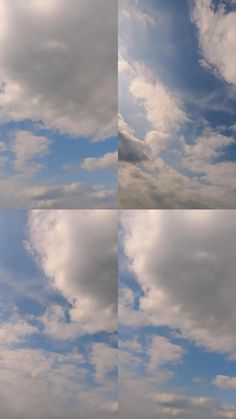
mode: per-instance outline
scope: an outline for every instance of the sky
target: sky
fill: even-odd
[[[0,180],[1,208],[7,209],[76,208],[112,208],[116,207],[117,134],[117,0],[68,0],[0,0]]]
[[[117,211],[103,210],[83,210],[79,211],[67,210],[34,210],[30,211],[0,211],[0,389],[1,416],[5,419],[79,419],[109,419],[117,417],[117,248],[116,236],[117,230]]]
[[[119,208],[142,209],[192,209],[231,209],[236,207],[235,181],[236,163],[236,127],[235,123],[236,103],[236,0],[185,0],[176,2],[171,0],[119,0],[119,7],[119,161]]]
[[[156,418],[165,419],[213,419],[236,418],[236,325],[235,291],[236,251],[236,211],[208,210],[159,210],[122,211],[119,230],[120,241],[119,258],[119,418],[124,419],[152,419]]]

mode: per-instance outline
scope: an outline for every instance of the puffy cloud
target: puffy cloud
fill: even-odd
[[[49,151],[50,141],[45,137],[41,136],[37,136],[27,131],[18,131],[14,133],[14,137],[10,149],[15,156],[15,159],[13,163],[16,169],[24,169],[25,163],[30,160],[36,157],[41,157],[46,155]]]
[[[29,181],[30,169],[28,165],[24,170],[24,175],[27,174],[26,180],[15,176],[10,178],[0,180],[1,202],[1,208],[4,209],[11,208],[15,209],[32,208],[48,209],[53,208],[68,208],[72,209],[83,208],[112,208],[116,207],[116,191],[112,189],[108,189],[104,186],[100,185],[92,185],[85,183],[79,183],[79,182],[55,185],[44,185],[30,186],[26,183]],[[34,165],[31,166],[33,173],[35,169]]]
[[[199,419],[203,417],[207,419],[213,419],[236,418],[236,412],[233,406],[222,404],[212,398],[204,397],[191,397],[185,396],[171,392],[166,392],[155,390],[155,389],[148,380],[145,381],[141,379],[138,381],[134,379],[124,383],[120,393],[119,416],[122,419],[129,417],[131,419],[141,419],[144,417],[148,419],[153,419],[157,417],[162,419],[181,418],[188,418]]]
[[[223,111],[232,114],[232,104],[222,108],[222,96],[225,102],[232,103],[233,91],[222,86],[217,94],[208,92],[205,97],[195,99],[188,82],[181,92],[171,86],[184,85],[172,81],[182,78],[168,67],[168,52],[159,47],[155,48],[153,39],[154,33],[159,40],[164,36],[169,47],[180,46],[173,38],[172,23],[173,16],[168,9],[155,7],[138,2],[123,1],[121,5],[120,34],[120,79],[119,84],[120,108],[127,121],[135,124],[135,130],[120,122],[119,161],[119,195],[121,208],[234,208],[236,204],[235,187],[235,164],[232,160],[231,148],[234,144],[233,134],[221,134],[226,132],[215,126],[216,122],[210,117],[208,111]],[[235,44],[234,28],[236,12],[231,12],[234,7],[231,1],[223,6],[210,0],[196,0],[190,5],[191,16],[198,28],[199,40],[204,57],[199,60],[201,65],[218,73],[228,81],[234,84],[235,62],[234,56]],[[155,16],[155,29],[149,24],[142,25],[136,16],[142,13]],[[150,48],[159,52],[156,63],[147,62],[147,52]],[[208,87],[202,85],[201,97],[205,88],[210,89],[211,82]],[[216,97],[221,101],[220,105],[215,103]],[[168,68],[164,74],[166,64]]]
[[[181,360],[184,352],[181,346],[172,343],[164,337],[160,336],[154,336],[152,340],[151,344],[148,350],[149,360],[148,369],[149,373],[155,374],[155,370],[159,367],[166,364],[174,363],[179,363]]]
[[[1,24],[0,43],[0,67],[3,84],[1,89],[0,102],[2,111],[1,120],[7,120],[18,121],[28,119],[41,122],[47,127],[55,129],[73,136],[91,136],[95,138],[105,138],[114,132],[116,117],[117,60],[116,51],[117,5],[115,0],[96,0],[95,4],[84,0],[80,0],[79,5],[76,0],[50,0],[47,5],[38,0],[27,1],[23,0],[12,1],[0,0],[0,20]]]
[[[85,158],[81,164],[81,167],[86,170],[105,170],[110,169],[117,166],[118,162],[118,153],[116,152],[109,152],[111,153],[107,153],[103,156],[98,158]]]
[[[151,394],[150,397],[155,404],[156,402],[156,411],[162,419],[167,418],[178,417],[176,418],[189,417],[195,418],[197,419],[203,416],[207,418],[217,418],[221,419],[226,418],[235,418],[236,412],[232,407],[225,405],[221,405],[213,399],[205,397],[192,397],[180,396],[175,394],[169,393],[162,393],[158,394]]]
[[[232,377],[223,375],[217,375],[213,380],[213,384],[214,384],[218,387],[222,389],[227,389],[236,390],[236,377]]]
[[[207,128],[204,131],[201,136],[197,137],[194,144],[189,145],[184,143],[184,151],[187,156],[191,156],[194,159],[207,160],[218,157],[222,154],[224,154],[223,149],[228,146],[235,142],[234,138],[226,136]]]
[[[26,337],[36,332],[37,332],[37,328],[33,326],[29,323],[23,319],[17,317],[13,317],[10,321],[7,321],[0,324],[0,345],[16,344]]]
[[[148,131],[143,141],[136,139],[132,130],[122,119],[120,124],[121,136],[119,147],[119,199],[121,208],[230,208],[234,208],[236,204],[235,187],[235,162],[229,161],[218,161],[224,154],[227,147],[236,143],[233,137],[223,135],[209,127],[205,128],[200,135],[196,137],[192,143],[187,143],[185,137],[180,137],[171,150],[170,148],[171,136],[157,131]],[[162,150],[169,154],[169,158],[163,157]]]
[[[219,201],[222,207],[228,207],[229,202],[236,202],[235,197],[230,194],[225,190],[206,186],[201,184],[195,179],[191,179],[172,167],[159,158],[152,162],[148,162],[141,166],[130,165],[124,162],[119,164],[119,180],[120,190],[119,199],[121,208],[148,208],[152,209],[179,208],[213,208],[219,206]]]
[[[82,418],[88,419],[93,418],[100,419],[108,419],[115,417],[115,406],[116,402],[108,395],[108,390],[115,388],[115,384],[110,380],[105,383],[100,380],[98,388],[86,385],[86,378],[88,373],[87,369],[84,365],[85,362],[92,367],[92,360],[86,358],[79,352],[71,352],[64,354],[37,349],[22,349],[10,350],[6,349],[1,349],[0,360],[1,367],[0,388],[1,413],[7,419],[19,419],[24,418],[29,419],[33,416],[37,419],[43,419],[46,417],[50,419],[63,419],[66,417],[70,419],[77,419],[79,413]],[[107,350],[106,344],[103,350]],[[14,403],[11,401],[14,395]]]
[[[124,120],[122,115],[119,113],[119,141],[118,145],[119,153],[119,161],[124,161],[132,163],[135,163],[143,161],[148,160],[148,150],[145,149],[146,144],[135,136],[134,132],[128,125]]]
[[[81,211],[59,211],[31,211],[29,223],[29,240],[32,250],[36,254],[39,264],[53,285],[68,301],[71,305],[70,314],[71,322],[77,322],[76,333],[94,333],[98,331],[116,331],[117,315],[117,293],[116,280],[117,274],[116,257],[117,253],[116,232],[117,215],[116,211],[89,210]],[[51,319],[61,320],[61,313],[57,311],[52,318],[45,319],[48,324]]]
[[[179,330],[182,336],[210,350],[228,354],[231,359],[236,358],[235,322],[236,314],[234,301],[235,287],[235,238],[236,220],[234,211],[201,211],[154,212],[150,211],[126,212],[123,217],[124,241],[124,249],[130,268],[134,274],[144,294],[139,300],[139,316],[144,316],[145,323],[157,326],[168,326],[174,330]]]
[[[236,83],[236,70],[235,66],[236,56],[236,11],[226,12],[223,4],[221,3],[217,10],[213,10],[213,4],[212,0],[195,0],[195,6],[192,13],[192,18],[198,29],[199,43],[205,60],[203,62],[205,68],[211,66],[215,69],[219,75],[229,83],[234,84]]]
[[[95,343],[92,347],[90,362],[94,365],[95,369],[95,377],[96,381],[101,382],[106,381],[107,377],[107,375],[117,369],[118,365],[118,356],[117,349],[102,343]]]
[[[140,65],[135,65],[136,75],[132,80],[130,84],[130,92],[136,100],[140,102],[144,107],[145,114],[147,119],[151,125],[151,127],[160,133],[165,134],[179,129],[180,125],[188,121],[188,117],[183,109],[183,106],[179,97],[160,81],[157,76],[153,74],[150,70]]]

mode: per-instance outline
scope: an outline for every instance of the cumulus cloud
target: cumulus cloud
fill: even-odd
[[[79,352],[69,352],[65,354],[61,354],[53,351],[49,352],[41,349],[23,349],[1,349],[0,361],[2,372],[0,380],[0,390],[1,412],[6,419],[19,419],[24,418],[29,419],[33,416],[37,419],[43,419],[46,417],[50,419],[63,419],[66,417],[70,419],[78,419],[78,413],[83,418],[87,419],[92,418],[100,419],[104,418],[109,419],[116,416],[115,409],[115,402],[108,394],[108,389],[115,388],[115,383],[108,379],[106,383],[99,381],[99,388],[92,388],[86,384],[86,377],[88,372],[84,365],[85,362],[92,367],[93,360],[85,357]],[[104,344],[104,352],[108,347]],[[14,394],[14,403],[11,401]]]
[[[181,361],[184,351],[181,346],[172,343],[165,338],[161,336],[154,336],[152,340],[151,344],[148,350],[149,360],[148,370],[150,374],[151,373],[155,374],[155,370],[159,367],[166,364],[177,363]]]
[[[26,183],[29,180],[30,168],[28,165],[24,170],[24,174],[28,174],[26,179],[21,179],[18,175],[7,179],[0,180],[1,202],[1,208],[4,209],[10,208],[15,209],[34,208],[38,209],[65,208],[75,209],[80,208],[93,208],[97,209],[102,208],[116,208],[116,191],[101,185],[91,185],[87,183],[76,182],[72,183],[49,185],[41,184],[43,185],[31,186]],[[33,173],[35,172],[35,168],[33,164],[32,169]],[[3,162],[5,164],[5,158]]]
[[[1,24],[0,41],[0,65],[2,85],[0,99],[2,121],[18,121],[29,119],[42,122],[44,126],[55,129],[73,136],[91,136],[96,139],[104,138],[114,133],[116,117],[117,57],[116,55],[117,21],[117,5],[115,0],[96,0],[95,4],[84,0],[80,0],[79,5],[76,0],[52,0],[46,3],[38,0],[26,1],[22,0],[12,1],[0,0],[0,20]]]
[[[213,384],[214,384],[218,387],[222,389],[227,389],[236,390],[236,377],[232,377],[223,375],[217,375],[213,380]]]
[[[196,24],[198,30],[199,44],[204,57],[203,63],[204,67],[216,69],[219,76],[223,78],[227,83],[236,84],[236,71],[235,67],[236,55],[236,11],[227,12],[223,4],[220,5],[217,10],[213,10],[213,4],[212,0],[196,0],[192,15],[193,22]]]
[[[186,155],[198,160],[207,160],[218,157],[224,153],[222,150],[226,147],[234,143],[235,142],[234,138],[223,135],[208,128],[203,132],[202,136],[197,138],[195,144],[187,145],[186,143],[184,146],[184,151]]]
[[[81,167],[86,170],[92,171],[93,170],[107,170],[117,166],[118,162],[118,153],[116,152],[109,152],[111,153],[106,153],[104,156],[96,158],[85,158],[81,164]]]
[[[12,143],[10,147],[11,152],[16,156],[13,162],[15,169],[21,170],[25,168],[25,163],[30,160],[36,157],[41,157],[46,155],[49,151],[50,141],[45,137],[41,136],[37,136],[27,131],[16,131],[14,135]]]
[[[139,316],[144,315],[144,323],[162,326],[168,326],[174,330],[180,330],[181,336],[192,341],[210,350],[228,354],[231,359],[235,359],[236,355],[235,326],[235,306],[234,302],[235,284],[235,237],[236,221],[234,211],[190,211],[163,212],[142,211],[128,213],[123,216],[124,240],[124,248],[130,267],[144,294],[139,301]]]
[[[183,109],[183,105],[177,95],[173,92],[158,79],[157,75],[155,75],[148,69],[139,65],[137,68],[137,73],[135,78],[133,78],[130,84],[130,92],[136,100],[140,101],[144,107],[145,114],[152,127],[159,132],[165,134],[173,130],[176,131],[183,123],[188,121],[188,117]]]
[[[2,215],[1,224],[6,221],[6,227],[2,228],[1,235],[4,239],[8,235],[6,247],[0,259],[0,285],[1,289],[0,308],[0,397],[1,415],[6,419],[45,419],[78,419],[108,419],[115,418],[117,414],[117,370],[116,327],[117,313],[115,307],[116,301],[116,214],[112,211],[57,211],[33,211],[31,215],[27,213],[28,225],[25,217],[14,215],[14,226],[12,226],[12,217]],[[28,233],[30,241],[22,241]],[[18,263],[23,256],[24,263]],[[47,235],[47,228],[52,232]]]
[[[132,163],[142,162],[143,161],[148,160],[148,152],[145,148],[145,143],[137,138],[134,133],[134,132],[124,120],[123,116],[119,113],[119,141],[118,145],[119,155],[119,161],[124,161]]]
[[[105,382],[109,373],[113,372],[118,366],[118,356],[117,349],[107,345],[103,343],[95,343],[92,347],[90,361],[95,367],[95,379],[98,383]]]
[[[207,419],[213,419],[236,418],[236,413],[234,407],[226,404],[221,404],[212,398],[206,397],[192,397],[174,393],[172,392],[165,392],[156,390],[154,385],[153,385],[147,380],[143,380],[142,378],[138,381],[133,378],[123,383],[123,386],[120,391],[119,417],[122,419],[128,418],[133,419],[141,419],[144,417],[148,419],[153,419],[157,417],[162,419],[181,418],[190,418],[199,419],[203,417]]]
[[[143,141],[134,138],[133,131],[124,121],[121,125],[121,134],[119,158],[119,200],[121,208],[230,208],[234,208],[236,204],[235,187],[235,162],[221,160],[224,156],[227,147],[235,144],[235,139],[230,136],[225,136],[207,126],[203,131],[190,142],[182,136],[176,140],[175,144],[171,143],[171,136],[155,131],[148,131]],[[162,155],[162,151],[169,153],[169,159]]]
[[[0,324],[0,345],[3,346],[1,345],[15,344],[21,341],[26,337],[32,334],[37,331],[37,328],[33,326],[25,320],[16,316],[9,320],[4,322]]]
[[[117,215],[115,211],[59,211],[32,211],[29,222],[29,242],[38,259],[39,264],[55,288],[71,303],[70,316],[72,322],[77,322],[77,333],[94,333],[98,331],[112,331],[116,330],[117,313],[116,309],[117,301],[116,278],[116,257],[117,253],[116,232],[116,225]],[[57,312],[56,319],[62,315]]]
[[[181,362],[184,354],[183,348],[179,345],[173,343],[165,337],[157,335],[149,336],[147,340],[143,339],[142,344],[138,332],[133,339],[125,340],[120,339],[119,344],[119,348],[120,352],[119,356],[120,362],[120,367],[122,372],[121,377],[124,373],[124,378],[126,377],[127,371],[131,371],[134,375],[134,367],[142,365],[143,368],[148,376],[160,381],[168,379],[171,375],[171,371],[169,370],[172,366]],[[159,378],[157,379],[157,374]]]
[[[119,107],[126,120],[120,122],[119,159],[119,204],[121,208],[234,208],[236,204],[235,185],[235,164],[231,151],[235,145],[234,132],[231,124],[232,134],[228,132],[226,123],[224,129],[216,126],[216,118],[220,115],[232,115],[233,90],[222,83],[216,93],[210,91],[212,85],[200,71],[199,76],[199,93],[191,87],[189,81],[183,79],[179,72],[171,69],[168,55],[172,49],[179,48],[181,56],[183,44],[179,41],[186,36],[180,28],[175,27],[181,37],[175,41],[173,30],[175,11],[156,6],[145,5],[141,2],[123,1],[121,5],[120,19],[119,88]],[[222,2],[214,3],[210,0],[195,0],[189,7],[185,17],[197,25],[199,41],[203,57],[198,62],[208,71],[212,71],[230,83],[234,83],[235,19],[236,12],[232,3]],[[144,26],[136,16],[148,15],[152,13],[155,18],[154,27],[146,18]],[[167,47],[163,50],[160,45],[155,46],[154,39],[165,39]],[[188,59],[192,62],[196,58],[191,52],[189,58],[181,65],[188,66]],[[150,50],[157,60],[147,60],[147,55]],[[230,102],[229,107],[222,106],[222,102]],[[212,116],[218,109],[219,115]],[[128,126],[128,121],[135,129]],[[200,98],[195,98],[196,93]],[[173,62],[176,58],[174,53]]]

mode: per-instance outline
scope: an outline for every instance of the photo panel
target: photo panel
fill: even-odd
[[[117,24],[118,2],[114,0],[0,0],[0,192],[1,198],[0,209],[38,209],[116,208],[117,184]]]
[[[144,210],[134,211],[128,210],[121,213],[119,230],[120,238],[119,265],[119,419],[190,419],[213,419],[236,418],[235,394],[236,390],[236,308],[235,304],[236,284],[235,278],[236,266],[236,211],[198,210]]]
[[[117,350],[117,211],[101,210],[32,210],[31,212],[21,211],[0,211],[0,371],[0,404],[1,418],[8,419],[111,419],[117,417],[117,369],[118,365]]]
[[[236,35],[236,4],[234,0],[119,0],[119,153],[119,207],[126,209],[229,209],[236,208],[235,184],[236,180]]]

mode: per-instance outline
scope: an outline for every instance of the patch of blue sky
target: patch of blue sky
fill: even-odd
[[[133,61],[137,61],[143,63],[156,74],[161,81],[172,90],[178,93],[185,105],[185,110],[189,116],[192,123],[197,123],[196,119],[203,117],[213,126],[234,124],[235,118],[235,110],[236,100],[229,87],[224,81],[202,67],[199,62],[202,57],[198,43],[197,30],[190,18],[190,7],[191,1],[186,1],[179,3],[174,3],[171,1],[166,1],[150,2],[146,5],[142,0],[138,3],[141,10],[150,16],[154,16],[157,24],[148,26],[145,34],[136,27],[134,37],[138,40],[130,46],[130,49],[128,44],[129,58]],[[120,111],[129,119],[131,124],[133,120],[129,114],[135,111],[122,104],[128,97],[123,97],[124,89],[120,83]],[[190,134],[193,128],[190,122],[188,126]],[[228,107],[227,111],[224,111],[224,101]],[[134,128],[139,127],[138,121],[135,121]],[[220,110],[214,110],[214,106],[218,106]],[[129,104],[135,107],[131,99]],[[123,26],[121,26],[120,30],[122,35]],[[141,114],[136,111],[136,117]],[[142,134],[137,130],[137,135]],[[140,110],[144,108],[139,107]]]
[[[23,130],[27,131],[37,136],[42,136],[46,138],[50,141],[48,153],[43,156],[35,156],[28,162],[26,162],[26,167],[33,162],[37,162],[43,165],[34,178],[27,179],[28,184],[35,185],[46,184],[47,186],[57,184],[64,185],[75,182],[86,182],[91,185],[97,184],[101,184],[114,189],[116,188],[116,172],[115,168],[111,168],[99,171],[95,169],[90,171],[81,168],[81,164],[86,157],[99,158],[108,153],[117,151],[117,137],[110,137],[102,141],[95,141],[91,138],[81,137],[76,138],[70,137],[66,134],[59,133],[54,130],[49,130],[32,121],[25,120],[16,123],[10,122],[0,126],[0,139],[8,146],[11,142],[15,132]],[[4,174],[5,178],[16,173],[11,163],[14,156],[12,152],[6,150],[3,155],[7,157],[8,161],[6,164]]]
[[[161,387],[164,389],[168,388],[168,391],[173,392],[177,390],[179,394],[183,394],[190,397],[202,397],[203,393],[205,397],[209,397],[218,400],[219,402],[236,406],[235,401],[235,390],[222,390],[213,385],[213,380],[217,375],[236,376],[236,362],[228,359],[224,354],[208,351],[204,348],[196,345],[190,341],[176,337],[175,332],[168,327],[158,327],[150,326],[140,327],[138,326],[132,327],[120,325],[119,330],[119,339],[124,343],[134,339],[142,345],[142,351],[134,351],[130,348],[130,353],[133,353],[141,359],[141,363],[135,371],[141,377],[148,377],[148,373],[146,369],[149,359],[147,348],[153,337],[158,336],[164,337],[173,344],[183,347],[184,352],[181,362],[176,364],[168,363],[164,364],[161,369],[171,371],[173,374],[167,385],[165,381],[161,386],[158,380],[159,371],[156,371],[157,385],[157,392]],[[129,346],[125,349],[129,351]],[[155,371],[153,373],[155,377]]]

